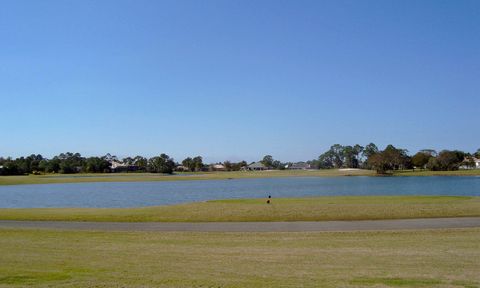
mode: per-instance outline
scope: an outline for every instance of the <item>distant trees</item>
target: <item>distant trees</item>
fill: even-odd
[[[414,167],[424,169],[431,158],[435,157],[430,153],[424,150],[421,151],[417,152],[412,158],[412,163]]]
[[[444,150],[439,153],[437,157],[430,158],[426,166],[428,170],[439,171],[447,171],[458,170],[467,155],[464,152],[456,150],[454,151]]]
[[[275,160],[271,155],[267,155],[263,157],[263,158],[260,162],[264,165],[269,168],[281,170],[285,169],[285,164],[278,160]]]
[[[31,155],[27,157],[20,157],[15,159],[7,158],[0,158],[0,175],[18,175],[42,173],[56,173],[69,174],[82,172],[91,173],[98,173],[111,172],[112,163],[117,162],[122,165],[131,166],[135,166],[135,171],[150,171],[156,173],[172,173],[175,163],[172,158],[165,154],[149,159],[141,156],[137,156],[133,158],[129,157],[122,159],[123,163],[115,156],[108,154],[101,157],[83,157],[78,153],[65,152],[58,155],[50,159],[46,159],[41,155]]]
[[[195,158],[188,157],[183,160],[182,163],[183,166],[188,168],[191,171],[198,171],[202,170],[203,166],[204,166],[202,157],[200,156],[193,157]]]
[[[249,164],[245,161],[241,161],[236,163],[228,161],[226,161],[222,164],[225,166],[225,170],[228,171],[237,171],[241,170],[241,168],[246,166]]]
[[[403,169],[407,169],[412,167],[411,158],[407,154],[408,151],[404,149],[398,149],[392,145],[388,145],[384,150],[373,154],[367,159],[368,165],[372,169],[376,170],[380,174],[385,174],[387,171]]]
[[[368,143],[370,144],[366,145],[362,153],[362,155],[365,160],[369,158],[371,156],[379,152],[379,150],[377,146],[373,143]]]
[[[353,146],[343,146],[339,144],[335,144],[330,147],[330,149],[324,153],[320,155],[315,163],[319,169],[340,168],[359,168],[362,162],[361,157],[362,153],[364,153],[364,147],[357,144]]]
[[[56,158],[60,161],[59,168],[60,168],[59,172],[63,174],[67,174],[76,173],[81,171],[85,160],[79,153],[74,153],[68,152],[66,153],[62,153],[59,155],[54,157],[54,159]]]
[[[108,161],[103,157],[91,157],[86,159],[84,164],[83,167],[83,171],[89,173],[93,173],[110,172],[110,162]]]
[[[272,156],[271,155],[268,155],[264,156],[262,160],[260,162],[267,167],[273,167],[273,164],[274,160]]]
[[[165,154],[161,154],[160,156],[150,158],[148,161],[147,171],[149,172],[156,173],[165,173],[172,174],[175,167],[175,163],[172,158]]]
[[[135,164],[132,164],[138,168],[137,171],[143,171],[143,172],[147,171],[148,163],[148,159],[142,156],[136,156],[135,158],[134,156],[133,163]]]
[[[390,144],[381,151],[373,142],[365,146],[357,145],[346,145],[334,144],[316,159],[306,162],[313,168],[323,169],[338,168],[357,168],[372,169],[382,174],[394,170],[418,168],[433,170],[451,170],[475,168],[475,157],[480,159],[480,149],[472,153],[455,150],[444,150],[438,153],[431,149],[424,149],[410,157],[407,150],[397,148]],[[24,157],[19,157],[15,159],[0,157],[0,175],[18,175],[44,173],[62,173],[66,174],[84,172],[90,173],[113,172],[123,171],[132,172],[173,173],[178,164],[168,155],[164,154],[148,159],[142,156],[126,157],[120,161],[116,156],[110,154],[100,157],[83,157],[78,153],[66,152],[48,159],[39,154],[34,154]],[[201,156],[185,158],[181,164],[190,171],[203,171],[206,166]],[[260,162],[272,169],[285,169],[286,163],[276,160],[270,155],[265,155]],[[246,166],[246,161],[235,162],[227,161],[223,162],[226,171],[237,171]]]

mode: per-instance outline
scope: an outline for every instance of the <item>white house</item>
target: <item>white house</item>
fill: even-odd
[[[117,161],[113,160],[111,162],[110,168],[114,170],[120,168],[124,168],[128,167],[128,165],[122,162]]]
[[[222,164],[218,164],[220,163],[211,165],[211,170],[216,171],[222,171],[226,170],[226,167]]]
[[[311,169],[311,165],[307,163],[303,162],[299,162],[291,164],[285,166],[286,169],[291,170],[304,170]]]
[[[480,169],[480,160],[479,158],[471,157],[467,157],[469,158],[465,158],[461,165],[460,164],[459,169]]]

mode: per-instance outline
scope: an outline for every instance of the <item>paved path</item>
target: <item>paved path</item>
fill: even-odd
[[[81,222],[47,221],[12,221],[0,220],[0,228],[25,228],[48,229],[75,230],[108,231],[180,231],[213,232],[296,232],[319,231],[354,231],[377,230],[395,230],[428,229],[459,228],[480,227],[480,217],[469,217],[467,218],[442,218],[386,220],[341,221],[296,222],[219,222],[197,223],[173,223],[151,222],[136,223],[104,222]]]

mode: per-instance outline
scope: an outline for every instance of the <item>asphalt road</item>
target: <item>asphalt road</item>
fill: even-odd
[[[433,218],[389,220],[336,221],[300,222],[212,222],[200,223],[144,222],[140,223],[118,222],[78,222],[56,221],[16,221],[0,220],[0,228],[56,229],[65,230],[102,231],[179,231],[202,232],[297,232],[320,231],[347,231],[392,230],[440,229],[453,228],[461,228],[480,227],[480,217],[466,217],[464,218]]]

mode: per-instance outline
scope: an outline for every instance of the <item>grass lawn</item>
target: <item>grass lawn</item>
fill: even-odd
[[[472,170],[468,170],[446,171],[440,171],[418,170],[405,170],[395,171],[393,175],[396,176],[480,176],[480,169],[473,169]]]
[[[101,182],[129,182],[152,181],[171,181],[194,180],[213,180],[228,179],[251,178],[297,177],[324,177],[347,176],[366,176],[375,175],[375,172],[370,170],[362,170],[344,171],[336,169],[329,169],[325,170],[301,170],[247,171],[219,172],[177,173],[173,175],[146,173],[108,173],[86,174],[55,174],[39,175],[17,176],[0,176],[0,185],[38,184],[61,183]]]
[[[339,220],[401,219],[412,218],[459,217],[480,216],[480,197],[438,196],[350,196],[346,197],[285,198],[281,199],[272,199],[272,204],[266,204],[264,199],[221,200],[178,205],[134,208],[46,208],[24,209],[0,209],[0,220],[53,220],[76,221],[98,221],[133,222],[155,221],[168,222],[195,222],[218,221],[306,221]]]
[[[325,169],[323,170],[296,170],[252,171],[212,172],[178,173],[173,175],[146,173],[108,173],[86,174],[55,174],[39,175],[17,176],[0,176],[0,185],[40,184],[65,183],[100,182],[131,182],[154,181],[171,181],[194,180],[214,180],[231,179],[254,178],[298,177],[326,177],[349,176],[376,176],[375,171],[369,170],[351,170]],[[419,170],[415,171],[409,170],[395,171],[391,176],[480,176],[480,169],[474,170],[444,171],[435,171]]]
[[[460,287],[471,288],[480,286],[480,228],[463,229],[383,232],[234,233],[144,232],[89,232],[42,230],[22,230],[0,229],[0,287]]]
[[[86,174],[55,174],[39,175],[17,176],[0,176],[0,185],[40,184],[65,183],[100,182],[130,182],[153,181],[171,181],[194,180],[211,180],[232,179],[255,178],[297,177],[327,177],[350,176],[377,176],[374,170],[349,170],[325,169],[323,170],[307,170],[259,171],[207,172],[185,173],[177,173],[173,175],[145,173],[108,173]],[[444,171],[409,170],[395,171],[391,176],[480,176],[480,169],[474,170]]]

